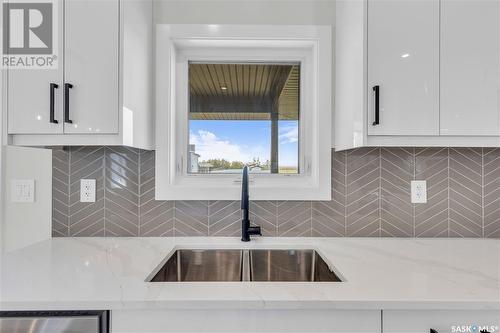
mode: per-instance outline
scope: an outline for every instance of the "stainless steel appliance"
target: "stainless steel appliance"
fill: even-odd
[[[0,333],[109,333],[109,311],[0,311]]]

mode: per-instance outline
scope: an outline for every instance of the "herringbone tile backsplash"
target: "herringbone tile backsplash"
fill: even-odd
[[[327,202],[293,201],[256,201],[251,203],[251,220],[262,227],[264,236],[397,237],[481,237],[500,238],[500,149],[480,148],[362,148],[343,152],[332,152],[332,200]],[[53,156],[53,236],[236,236],[240,234],[240,201],[154,201],[154,152],[122,147],[72,147],[67,149],[55,148]],[[410,204],[410,180],[427,180],[429,201],[425,204]],[[79,203],[79,182],[81,178],[97,179],[96,203]]]

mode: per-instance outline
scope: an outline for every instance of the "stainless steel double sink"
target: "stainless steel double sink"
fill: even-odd
[[[261,281],[269,282],[273,281],[292,282],[341,282],[341,280],[315,250],[309,249],[288,250],[266,249],[254,249],[250,250],[230,249],[180,249],[175,251],[159,269],[151,274],[152,278],[148,279],[149,282],[184,282],[207,281]]]

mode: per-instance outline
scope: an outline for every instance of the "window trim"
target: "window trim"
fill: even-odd
[[[331,200],[330,161],[331,115],[331,27],[325,26],[179,25],[157,25],[156,126],[156,200],[237,200],[240,195],[240,176],[233,174],[187,174],[188,116],[188,65],[189,61],[202,62],[301,62],[301,87],[299,159],[300,174],[251,174],[251,197],[255,200]]]

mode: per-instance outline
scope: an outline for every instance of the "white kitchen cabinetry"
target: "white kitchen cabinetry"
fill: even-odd
[[[500,1],[482,0],[467,1],[441,0],[441,98],[440,119],[441,135],[475,135],[479,136],[500,135],[500,115],[499,100],[500,78],[500,27]]]
[[[42,69],[34,70],[28,69],[8,70],[8,86],[2,93],[7,93],[8,125],[8,133],[24,134],[55,134],[62,133],[63,128],[62,115],[62,101],[61,96],[63,77],[63,70],[62,59],[59,59],[59,65],[57,69],[47,70]],[[54,37],[57,41],[59,52],[61,55],[62,41],[63,33],[59,23],[63,21],[63,8],[62,3],[57,2],[54,11],[55,20],[59,25],[58,33]],[[53,98],[54,118],[51,123],[50,115],[51,101],[51,93]]]
[[[439,130],[439,2],[415,0],[407,1],[390,1],[368,0],[368,97],[368,135],[437,135]],[[374,87],[378,87],[379,122],[375,124],[376,94]]]
[[[118,310],[112,312],[112,325],[114,333],[166,332],[265,332],[269,333],[296,332],[302,332],[357,333],[381,333],[381,312],[377,310],[336,310],[314,309],[278,309],[266,308],[230,309],[226,308],[200,309],[194,307],[189,310],[166,309],[134,310]]]
[[[119,0],[93,2],[86,0],[65,0],[65,85],[71,84],[72,88],[67,90],[69,101],[69,115],[72,123],[65,122],[64,133],[118,133],[119,91]]]
[[[479,332],[483,330],[490,332],[498,332],[500,324],[500,311],[493,310],[473,311],[458,310],[442,311],[394,310],[383,311],[383,333],[425,333],[434,332],[438,333],[461,332]]]
[[[57,2],[59,8],[60,60],[58,70],[9,70],[7,84],[9,100],[7,104],[8,134],[7,142],[16,145],[124,145],[147,149],[154,149],[153,124],[154,108],[152,98],[153,85],[152,78],[152,1],[129,0],[88,1],[84,0],[61,0]],[[50,83],[57,84],[54,94],[54,123],[50,122]]]
[[[334,146],[337,151],[363,146],[459,146],[500,147],[500,0],[466,0],[462,1],[446,0],[370,0],[358,1],[340,0],[336,2],[335,89]],[[375,85],[378,87],[379,124],[374,124],[376,107]]]

